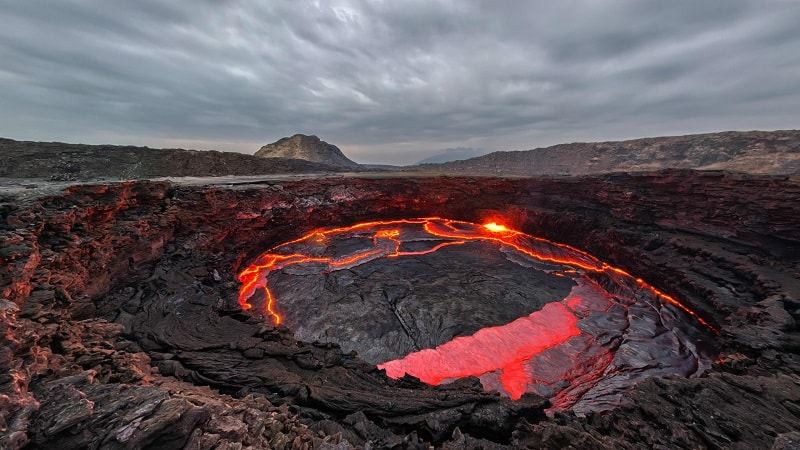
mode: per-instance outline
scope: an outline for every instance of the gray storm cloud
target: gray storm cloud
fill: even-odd
[[[800,2],[759,0],[691,1],[606,1],[582,0],[514,2],[498,1],[240,1],[0,0],[0,135],[20,139],[194,147],[253,152],[262,144],[297,132],[316,134],[346,150],[356,161],[410,164],[445,148],[524,149],[566,141],[605,139],[720,130],[798,128],[800,93]]]

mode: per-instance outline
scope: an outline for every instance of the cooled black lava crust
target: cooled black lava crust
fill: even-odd
[[[495,244],[475,242],[455,247],[448,247],[427,255],[375,260],[349,269],[323,274],[304,274],[302,268],[292,267],[284,269],[270,276],[271,289],[279,299],[286,325],[299,339],[309,342],[337,342],[345,352],[353,350],[365,361],[375,364],[402,357],[411,352],[434,347],[449,341],[454,337],[470,335],[485,327],[503,325],[540,309],[544,304],[565,298],[575,284],[570,279],[523,267],[508,260]]]

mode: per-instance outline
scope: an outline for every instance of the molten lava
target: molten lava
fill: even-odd
[[[495,222],[491,222],[484,224],[484,228],[492,232],[498,233],[499,232],[506,232],[510,230],[505,226],[500,224],[498,224]]]
[[[425,383],[436,385],[446,380],[481,375],[500,370],[500,382],[512,399],[518,399],[527,389],[530,378],[523,365],[533,357],[548,349],[564,343],[570,338],[580,334],[577,324],[577,318],[566,306],[559,302],[553,302],[544,306],[541,310],[502,326],[485,328],[470,336],[458,337],[434,349],[427,349],[412,353],[401,359],[387,362],[377,367],[387,370],[387,375],[393,378],[399,378],[408,373],[415,376]]]
[[[378,364],[390,377],[398,378],[408,373],[431,385],[469,376],[479,376],[485,387],[499,390],[514,399],[530,391],[552,390],[551,398],[555,405],[569,405],[597,383],[597,379],[613,365],[614,352],[597,344],[594,336],[578,325],[593,315],[609,314],[617,308],[642,303],[649,305],[656,299],[685,313],[705,328],[713,330],[711,326],[683,303],[624,270],[610,265],[578,249],[511,229],[495,222],[480,224],[440,218],[417,218],[400,220],[367,222],[345,227],[317,230],[265,252],[239,274],[240,282],[239,303],[244,310],[252,308],[250,301],[257,292],[263,292],[264,312],[276,325],[283,322],[279,300],[268,284],[268,274],[294,266],[302,266],[315,273],[326,273],[351,268],[383,258],[397,258],[427,255],[448,247],[461,246],[469,242],[480,242],[496,245],[511,258],[525,258],[531,266],[558,276],[576,278],[578,284],[568,298],[554,298],[538,310],[503,325],[485,327],[468,336],[458,336],[434,348],[423,348],[396,359]],[[573,366],[553,366],[559,358],[567,358]],[[349,247],[344,242],[369,243]],[[612,295],[602,286],[614,286]],[[571,379],[576,386],[563,387]]]
[[[260,256],[237,276],[242,284],[239,293],[239,304],[245,311],[253,306],[248,301],[257,289],[263,289],[267,300],[265,312],[277,325],[283,321],[275,306],[275,300],[267,284],[267,274],[293,264],[316,263],[328,264],[330,268],[352,266],[380,257],[397,257],[430,253],[450,245],[456,245],[475,240],[493,241],[510,247],[535,259],[567,265],[593,272],[611,272],[629,278],[633,278],[627,271],[601,262],[592,256],[573,247],[515,231],[492,221],[482,226],[468,222],[437,218],[421,218],[389,221],[364,222],[351,226],[314,231],[302,237],[278,246]],[[302,242],[324,242],[330,236],[363,230],[374,230],[372,250],[337,259],[333,257],[313,257],[302,254],[281,254],[279,249]],[[393,227],[403,224],[421,224],[432,237],[454,239],[424,251],[408,252],[401,251],[400,230]],[[655,295],[692,316],[705,327],[717,331],[695,312],[673,297],[652,286],[640,278],[636,278],[635,282]],[[521,237],[568,249],[581,257],[572,259],[538,251],[534,248],[525,245]]]

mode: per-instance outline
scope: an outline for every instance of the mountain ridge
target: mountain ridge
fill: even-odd
[[[621,141],[589,142],[577,142],[527,150],[494,152],[465,160],[409,167],[409,170],[460,173],[525,176],[544,175],[582,175],[617,172],[633,172],[666,169],[726,170],[753,173],[784,174],[800,173],[800,130],[779,130],[775,131],[733,131],[675,136],[650,137]]]
[[[19,141],[0,137],[0,178],[42,178],[54,180],[127,179],[196,176],[241,176],[286,173],[342,172],[342,167],[296,159],[278,158],[261,158],[246,154],[211,150],[198,150],[110,145],[93,145],[52,142]]]

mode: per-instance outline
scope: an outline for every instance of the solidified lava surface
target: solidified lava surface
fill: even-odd
[[[208,186],[146,181],[74,186],[48,196],[0,196],[0,448],[377,448],[555,448],[600,449],[675,448],[790,448],[800,441],[800,237],[797,209],[800,184],[795,178],[684,171],[590,177],[513,179],[460,177],[299,179]],[[268,267],[265,251],[286,256],[290,251],[324,260]],[[265,286],[274,299],[270,315]],[[354,227],[368,221],[392,224]],[[416,217],[448,217],[407,222]]]
[[[716,330],[683,303],[643,281],[578,249],[514,230],[495,222],[481,224],[438,218],[419,218],[390,221],[365,222],[345,227],[317,230],[265,252],[240,273],[240,306],[249,311],[256,301],[266,317],[276,324],[284,323],[298,339],[308,342],[333,342],[385,370],[394,379],[409,374],[432,386],[470,376],[479,377],[484,389],[498,391],[516,400],[529,391],[549,398],[555,409],[573,407],[582,412],[612,408],[622,391],[637,381],[655,375],[697,376],[709,367],[709,355],[704,354],[703,340]]]

